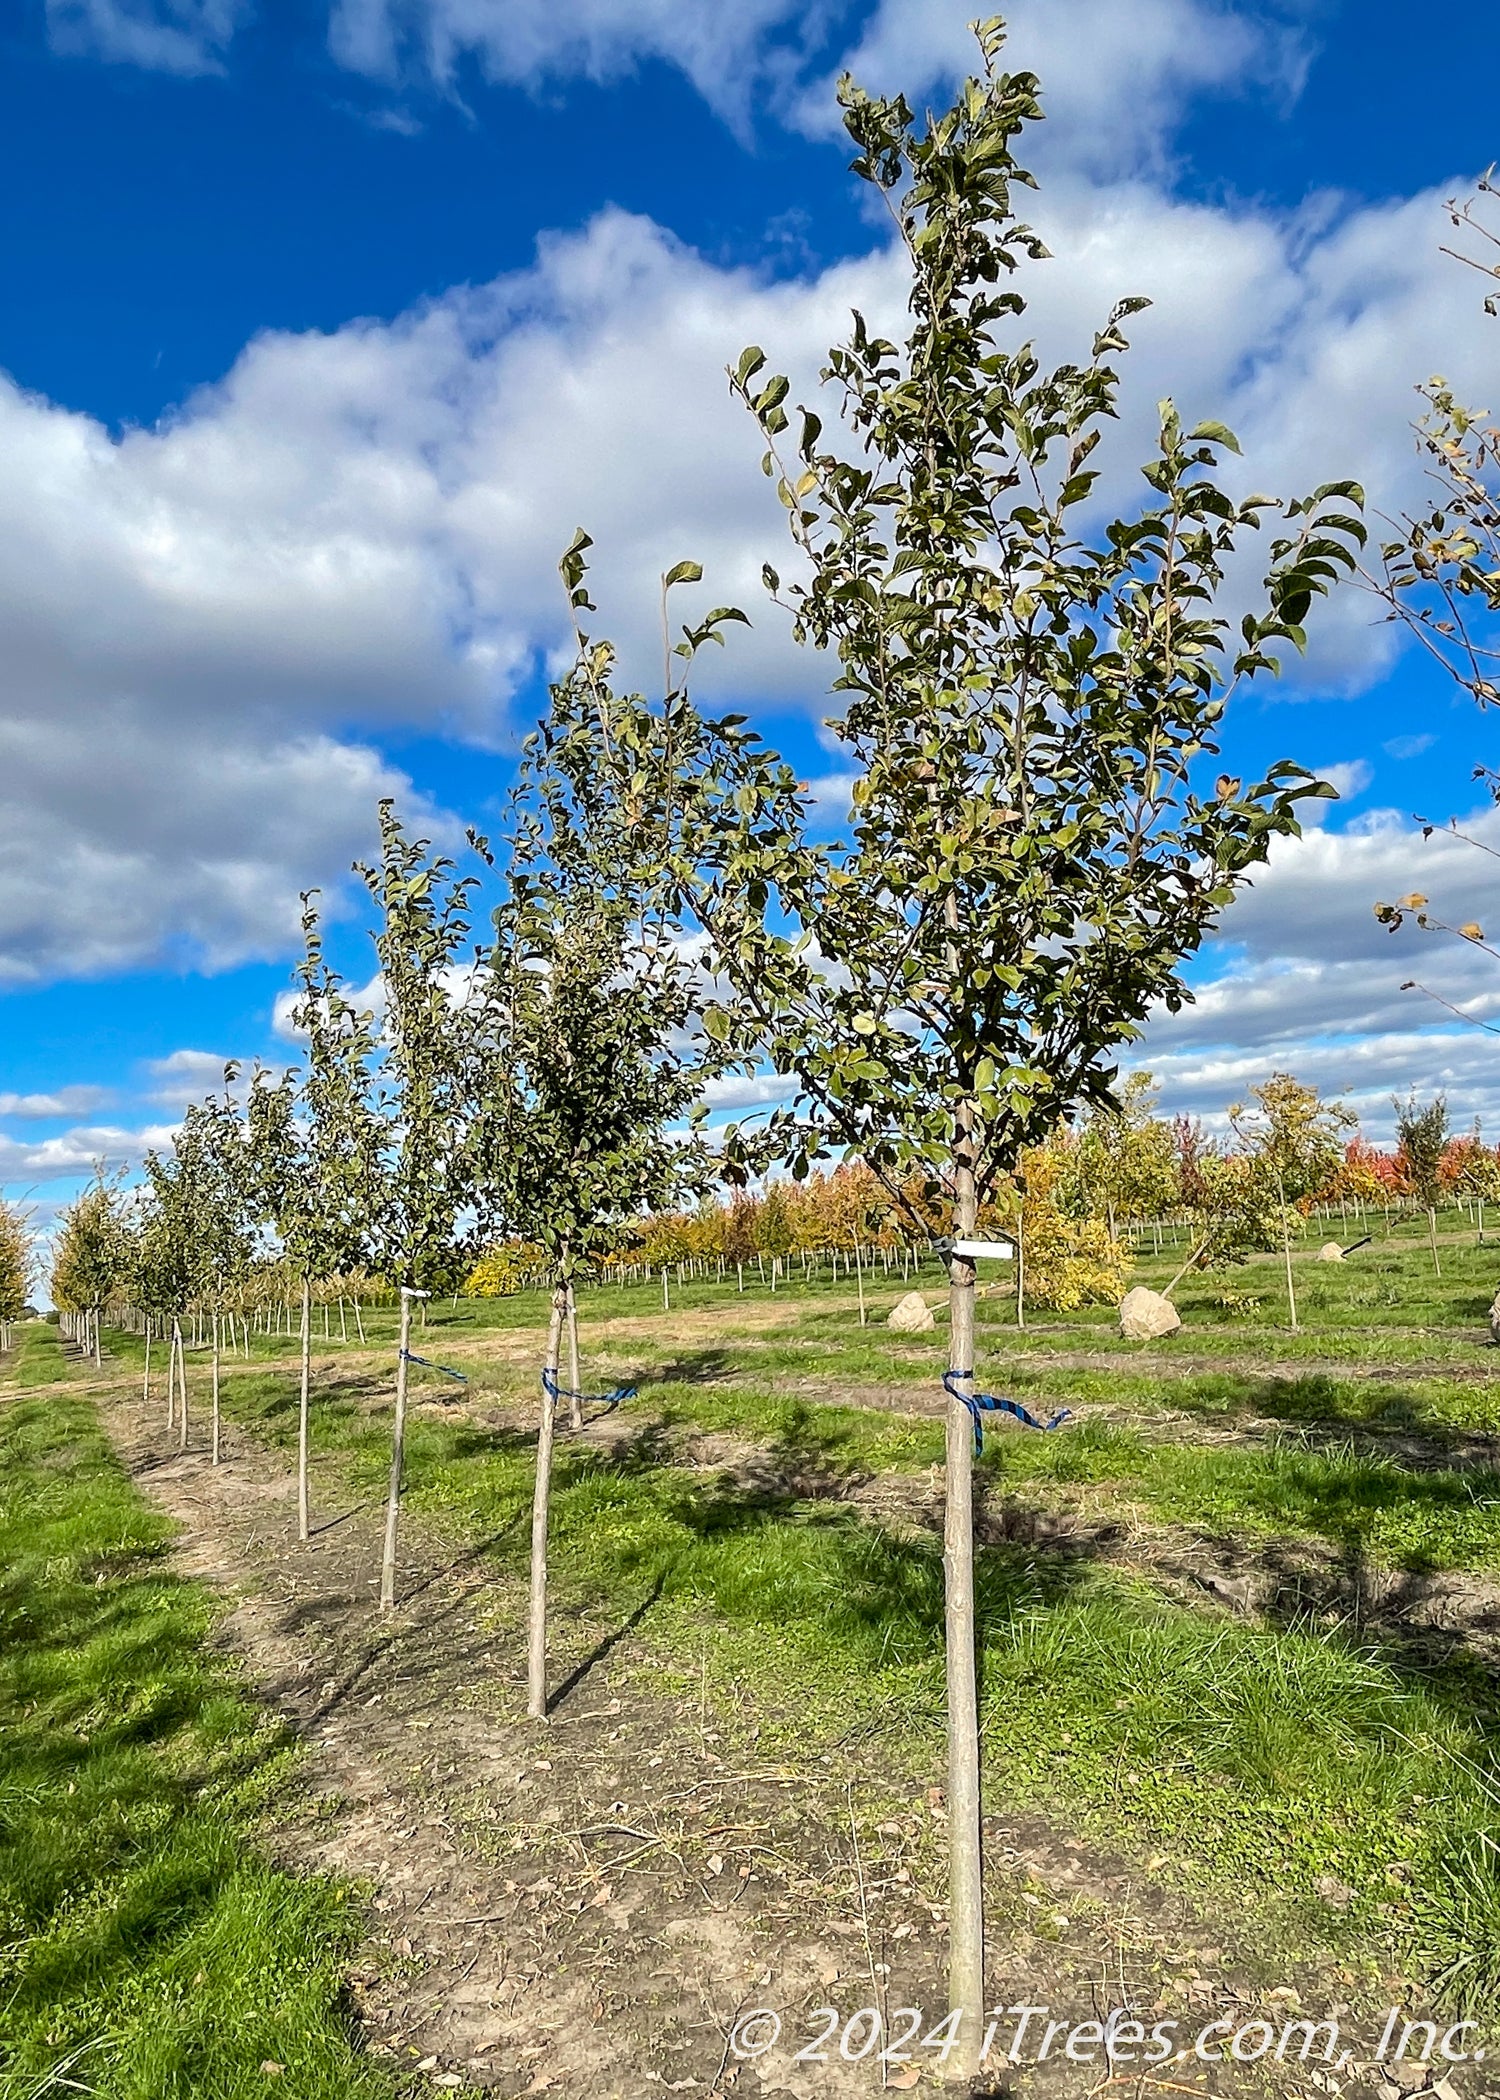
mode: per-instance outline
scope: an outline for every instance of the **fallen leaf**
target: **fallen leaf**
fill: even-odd
[[[888,2076],[886,2082],[887,2088],[899,2090],[910,2090],[918,2084],[920,2073],[919,2067],[913,2064]]]

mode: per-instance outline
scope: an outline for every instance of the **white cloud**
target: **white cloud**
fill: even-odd
[[[222,72],[223,58],[237,27],[248,11],[247,0],[47,0],[47,24],[52,47],[61,54],[86,56],[187,76]]]
[[[1038,73],[1047,121],[1042,133],[1027,136],[1021,159],[1111,174],[1156,154],[1165,129],[1191,95],[1205,91],[1268,84],[1288,91],[1296,82],[1300,50],[1296,40],[1237,10],[1196,0],[1099,0],[1015,0],[1004,10],[1009,36],[1000,62],[1008,70]],[[858,40],[835,70],[799,98],[795,115],[813,133],[834,133],[840,121],[833,102],[833,78],[846,68],[871,93],[904,92],[916,109],[932,94],[944,96],[977,66],[970,0],[881,0]]]
[[[758,105],[817,137],[841,134],[833,83],[845,68],[873,92],[905,91],[917,106],[928,93],[943,93],[978,65],[971,0],[880,0],[836,60],[828,41],[846,11],[827,0],[735,0],[735,5],[683,5],[681,0],[332,0],[329,42],[335,60],[354,71],[388,80],[416,70],[450,91],[463,61],[471,57],[486,79],[538,89],[565,77],[611,82],[648,61],[675,66],[722,116],[743,127]],[[1163,135],[1188,98],[1206,90],[1291,92],[1298,83],[1304,50],[1296,34],[1211,0],[1019,0],[1012,0],[1005,65],[1041,74],[1048,122],[1027,146],[1042,163],[1110,172],[1157,157]]]
[[[1300,817],[1304,827],[1321,826],[1327,822],[1330,812],[1337,807],[1343,814],[1343,806],[1359,797],[1369,785],[1373,777],[1373,768],[1367,760],[1357,760],[1313,765],[1308,769],[1334,788],[1339,799],[1337,804],[1326,800],[1306,801],[1301,805]]]
[[[1373,905],[1420,889],[1433,916],[1451,926],[1477,919],[1488,931],[1500,926],[1500,861],[1440,830],[1424,840],[1419,829],[1387,812],[1378,828],[1330,832],[1320,829],[1274,843],[1267,866],[1226,915],[1216,971],[1200,984],[1196,1002],[1177,1015],[1154,1018],[1131,1062],[1147,1065],[1162,1079],[1167,1108],[1213,1114],[1277,1068],[1343,1092],[1378,1131],[1389,1124],[1389,1095],[1415,1084],[1424,1093],[1447,1087],[1456,1117],[1477,1115],[1500,1127],[1500,1039],[1477,1026],[1458,1027],[1440,1006],[1402,985],[1417,980],[1474,1022],[1500,1026],[1500,964],[1469,943],[1409,924],[1392,934],[1375,919]],[[1462,827],[1487,847],[1500,848],[1500,812],[1490,807],[1468,818]]]
[[[0,1134],[0,1185],[29,1186],[54,1180],[85,1177],[101,1162],[106,1170],[138,1166],[148,1150],[160,1150],[170,1145],[175,1127],[166,1124],[134,1130],[105,1125],[83,1125],[44,1140],[29,1143]]]
[[[755,1073],[747,1075],[733,1074],[708,1082],[703,1097],[712,1113],[726,1113],[789,1101],[796,1089],[794,1080],[774,1073]]]
[[[681,0],[333,0],[329,45],[337,62],[366,75],[389,78],[415,59],[439,84],[450,86],[461,59],[472,55],[487,79],[535,88],[563,76],[608,82],[652,59],[679,68],[713,107],[740,116],[766,56],[766,37],[793,16],[806,14],[789,0],[734,0],[734,5],[684,5]]]
[[[107,1104],[111,1097],[108,1089],[87,1085],[74,1085],[43,1093],[0,1092],[0,1116],[25,1120],[44,1120],[86,1114]]]
[[[723,367],[746,341],[762,341],[804,394],[857,304],[877,327],[900,325],[904,273],[887,247],[793,282],[715,266],[648,222],[610,210],[579,234],[544,239],[534,268],[437,299],[386,325],[359,321],[328,335],[265,335],[249,345],[230,374],[160,426],[120,437],[0,381],[0,645],[7,667],[7,720],[0,732],[0,980],[85,975],[161,960],[217,966],[287,951],[302,885],[336,883],[367,842],[374,799],[404,785],[367,737],[394,723],[498,744],[515,690],[568,643],[555,556],[581,522],[597,539],[598,628],[620,639],[627,678],[655,675],[658,575],[688,553],[704,561],[709,581],[681,605],[741,601],[757,622],[705,670],[715,696],[824,709],[828,666],[793,652],[759,585],[763,559],[787,566],[782,512],[756,469],[757,436],[727,395]],[[1387,509],[1415,490],[1410,381],[1441,361],[1474,386],[1494,336],[1462,271],[1438,255],[1442,216],[1433,197],[1326,225],[1172,201],[1140,181],[1104,190],[1070,179],[1044,193],[1044,229],[1059,259],[1027,273],[1032,328],[1046,356],[1074,354],[1115,296],[1144,288],[1158,303],[1135,322],[1120,425],[1106,444],[1107,494],[1134,503],[1159,394],[1240,425],[1254,482],[1292,488],[1335,469],[1362,471]],[[1311,678],[1351,688],[1382,664],[1392,636],[1351,592],[1324,628]]]
[[[227,1056],[222,1054],[185,1048],[177,1050],[162,1058],[147,1061],[146,1069],[153,1081],[149,1097],[164,1105],[178,1107],[201,1101],[209,1094],[222,1092]]]
[[[1399,736],[1386,741],[1382,747],[1386,754],[1399,761],[1404,761],[1420,756],[1433,746],[1437,739],[1432,732]]]

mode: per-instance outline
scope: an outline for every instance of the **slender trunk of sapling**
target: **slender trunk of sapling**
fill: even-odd
[[[361,1346],[365,1346],[366,1338],[362,1323],[360,1300],[356,1298],[354,1302],[354,1307],[356,1326]]]
[[[1298,1332],[1298,1319],[1294,1288],[1289,1219],[1285,1198],[1283,1181],[1278,1173],[1278,1191],[1283,1220],[1284,1261],[1288,1295],[1291,1332]]]
[[[387,1612],[394,1608],[397,1543],[403,1464],[412,1299],[420,1294],[403,1287],[400,1294],[400,1303],[394,1422],[380,1594],[380,1609]]]
[[[212,1408],[211,1463],[215,1468],[219,1465],[221,1453],[220,1368],[220,1319],[217,1313],[213,1317],[212,1350],[212,1379],[211,1398]]]
[[[583,1423],[577,1309],[574,1287],[571,1280],[567,1287],[567,1329],[569,1353],[571,1398],[570,1403],[570,1426],[575,1431],[581,1431]]]
[[[307,1542],[310,1535],[309,1496],[310,1329],[311,1304],[310,1295],[310,1277],[304,1275],[302,1285],[301,1344],[298,1443],[298,1534],[300,1542]]]
[[[528,1643],[527,1717],[539,1720],[547,1719],[547,1599],[550,1484],[555,1424],[555,1402],[550,1388],[555,1385],[568,1292],[564,1285],[554,1288],[546,1354],[547,1377],[543,1380],[532,1517]]]
[[[97,1305],[94,1310],[92,1328],[93,1355],[96,1367],[102,1369],[102,1351],[100,1309]]]
[[[982,1852],[980,1810],[980,1750],[977,1700],[973,1522],[973,1418],[963,1400],[949,1393],[946,1415],[944,1550],[946,1678],[948,1737],[949,1945],[949,2006],[959,2015],[956,2045],[950,2064],[955,2076],[969,2076],[977,2067],[984,2003]],[[971,1392],[974,1370],[976,1269],[973,1261],[955,1255],[950,1261],[950,1370],[964,1373]],[[972,1238],[977,1228],[972,1109],[966,1102],[960,1109],[954,1160],[953,1234],[956,1239]]]
[[[1017,1328],[1025,1330],[1025,1242],[1024,1235],[1025,1213],[1025,1198],[1022,1192],[1018,1208],[1015,1254],[1016,1272]]]
[[[1428,1206],[1430,1244],[1435,1274],[1440,1279],[1441,1272],[1438,1254],[1435,1207]]]
[[[151,1345],[151,1324],[147,1318],[144,1335],[144,1358],[142,1400],[143,1408],[149,1405]]]
[[[179,1410],[178,1418],[179,1434],[179,1450],[186,1450],[188,1439],[188,1412],[187,1385],[185,1369],[185,1346],[179,1323],[174,1321],[174,1336],[177,1364]]]

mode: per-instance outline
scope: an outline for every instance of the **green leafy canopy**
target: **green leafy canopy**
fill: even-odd
[[[680,910],[706,931],[722,995],[708,1024],[727,1044],[755,1037],[801,1098],[769,1126],[797,1172],[834,1147],[865,1158],[895,1191],[914,1165],[946,1178],[958,1149],[969,1155],[980,1197],[1066,1112],[1110,1101],[1114,1054],[1158,1003],[1173,1011],[1191,996],[1181,971],[1276,835],[1297,831],[1297,802],[1332,790],[1287,760],[1252,785],[1211,772],[1226,702],[1241,682],[1276,670],[1278,649],[1302,647],[1310,607],[1353,567],[1363,536],[1356,484],[1331,483],[1287,504],[1228,495],[1217,471],[1232,434],[1163,406],[1139,510],[1098,523],[1095,450],[1114,412],[1130,299],[1111,313],[1084,361],[1047,370],[1020,334],[1023,274],[1046,253],[1011,201],[1031,179],[1013,156],[1016,137],[1039,116],[1035,79],[1001,72],[1002,26],[980,28],[982,70],[947,112],[919,126],[905,101],[840,87],[858,172],[886,201],[909,258],[911,329],[900,345],[873,334],[860,314],[824,372],[853,445],[830,445],[815,411],[788,412],[789,383],[750,348],[729,377],[755,419],[801,561],[798,582],[765,572],[800,641],[833,653],[841,711],[827,726],[855,783],[847,838],[821,840],[805,785],[739,717],[706,720],[672,681],[659,710],[609,696],[593,709],[593,762],[616,769],[668,828]],[[1264,519],[1280,511],[1257,607],[1232,624],[1230,565]],[[564,564],[575,605],[588,605],[582,535]],[[608,644],[587,643],[580,675],[608,674]],[[748,1172],[754,1149],[743,1131],[730,1141]]]

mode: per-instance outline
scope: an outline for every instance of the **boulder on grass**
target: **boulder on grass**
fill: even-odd
[[[1126,1339],[1145,1340],[1160,1338],[1175,1332],[1181,1326],[1181,1318],[1176,1308],[1167,1297],[1143,1287],[1135,1287],[1126,1294],[1119,1309],[1121,1332]]]
[[[936,1324],[935,1318],[922,1293],[911,1290],[900,1299],[889,1314],[886,1323],[889,1328],[898,1332],[916,1333],[932,1330]]]
[[[1324,1244],[1320,1249],[1316,1258],[1320,1262],[1328,1263],[1343,1262],[1345,1258],[1344,1250],[1338,1242],[1330,1242]]]

